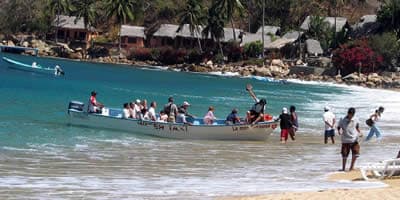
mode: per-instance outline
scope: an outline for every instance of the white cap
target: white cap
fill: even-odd
[[[282,110],[283,113],[286,114],[288,113],[288,111],[286,107],[283,107]]]
[[[324,109],[325,111],[329,111],[330,109],[330,107],[329,106],[325,106]]]
[[[183,104],[185,106],[190,106],[190,104],[186,101],[184,101]]]
[[[136,99],[136,103],[140,103],[141,102],[140,99]]]

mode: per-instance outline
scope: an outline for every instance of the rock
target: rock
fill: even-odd
[[[213,65],[213,64],[212,60],[210,60],[206,62],[206,65]]]
[[[196,72],[209,72],[210,70],[206,67],[194,65],[195,66],[191,66],[187,69],[189,69],[189,71]]]
[[[271,64],[271,66],[276,65],[274,66],[284,67],[284,64],[282,60],[278,59],[272,59],[270,66]]]
[[[360,77],[355,73],[353,73],[348,75],[344,77],[343,76],[343,80],[352,82],[357,81],[361,80],[360,79]]]
[[[272,76],[271,72],[268,68],[262,67],[264,68],[256,68],[254,69],[253,67],[254,71],[253,74],[257,76]]]
[[[82,59],[82,54],[80,53],[70,53],[69,56],[70,59]]]
[[[376,84],[374,82],[368,81],[370,82],[366,82],[365,85],[368,87],[372,88],[376,87]]]

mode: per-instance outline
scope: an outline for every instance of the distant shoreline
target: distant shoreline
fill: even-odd
[[[190,70],[190,66],[198,66],[192,64],[170,65],[159,65],[152,62],[136,61],[132,61],[125,59],[121,59],[120,62],[116,61],[107,62],[98,60],[98,58],[94,59],[75,59],[53,56],[49,56],[41,55],[37,57],[45,58],[65,60],[70,61],[90,63],[97,64],[106,64],[123,65],[128,67],[141,68],[146,68],[162,70],[169,71],[184,72],[206,74],[217,76],[230,77],[239,77],[243,78],[260,77],[264,77],[270,79],[290,81],[291,80],[310,82],[330,83],[335,85],[342,86],[358,86],[363,88],[374,89],[380,89],[393,91],[400,92],[400,87],[368,87],[364,85],[351,83],[352,82],[346,82],[342,80],[335,79],[335,77],[327,76],[318,76],[313,74],[306,76],[301,76],[296,74],[292,75],[285,75],[277,77],[269,76],[244,75],[239,72],[229,71],[223,70],[217,71],[219,70],[202,71]],[[227,63],[227,68],[235,64]],[[229,75],[224,76],[227,72]],[[251,67],[256,67],[255,65]],[[220,69],[225,69],[224,67]],[[205,67],[204,66],[199,67]],[[259,81],[262,82],[262,80]]]

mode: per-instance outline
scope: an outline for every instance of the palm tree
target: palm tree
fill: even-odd
[[[197,32],[197,34],[201,34],[200,26],[204,25],[204,15],[203,13],[204,9],[202,5],[202,0],[187,0],[186,6],[181,12],[179,15],[179,23],[180,21],[179,27],[177,31],[178,32],[182,29],[185,24],[188,24],[191,35],[194,36]],[[202,48],[201,44],[200,39],[201,38],[197,37],[199,48],[202,53]]]
[[[115,18],[116,23],[119,27],[119,43],[118,50],[120,53],[121,47],[121,25],[127,23],[128,20],[134,20],[134,16],[133,12],[135,8],[135,2],[132,0],[106,0],[105,4],[106,8],[106,16],[109,18]]]
[[[73,13],[76,17],[75,22],[80,19],[83,18],[84,25],[85,29],[89,29],[90,26],[92,26],[96,18],[96,10],[94,6],[95,0],[73,0],[72,3],[74,5],[75,9]]]
[[[233,37],[236,42],[236,35],[233,22],[233,16],[235,12],[236,11],[237,11],[241,12],[243,9],[244,8],[240,0],[218,0],[214,2],[217,9],[218,10],[222,13],[223,13],[227,21],[230,21],[233,31]]]
[[[63,14],[70,12],[72,9],[73,8],[69,0],[47,0],[47,4],[48,10],[51,14],[52,16],[57,15],[56,22],[56,28],[55,37],[55,41],[58,42],[58,32],[60,21],[60,15]]]
[[[224,37],[224,28],[225,22],[223,17],[221,13],[215,6],[213,6],[208,10],[207,23],[205,27],[202,32],[203,36],[206,38],[209,36],[216,42],[218,43],[222,56],[223,54],[222,48],[221,46],[220,39]]]

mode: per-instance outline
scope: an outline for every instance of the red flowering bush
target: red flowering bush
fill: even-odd
[[[337,49],[333,53],[333,63],[340,69],[342,75],[346,75],[355,72],[368,73],[373,72],[380,67],[383,61],[383,57],[372,50],[369,46],[367,40],[356,40],[356,41],[342,45]]]
[[[161,63],[168,65],[176,64],[180,64],[183,63],[187,54],[186,50],[182,49],[177,49],[177,50],[171,47],[167,46],[159,49],[159,58],[158,58]]]
[[[128,59],[133,59],[142,61],[151,60],[152,60],[151,50],[147,48],[133,48],[135,49],[131,49],[130,56],[129,54]]]

